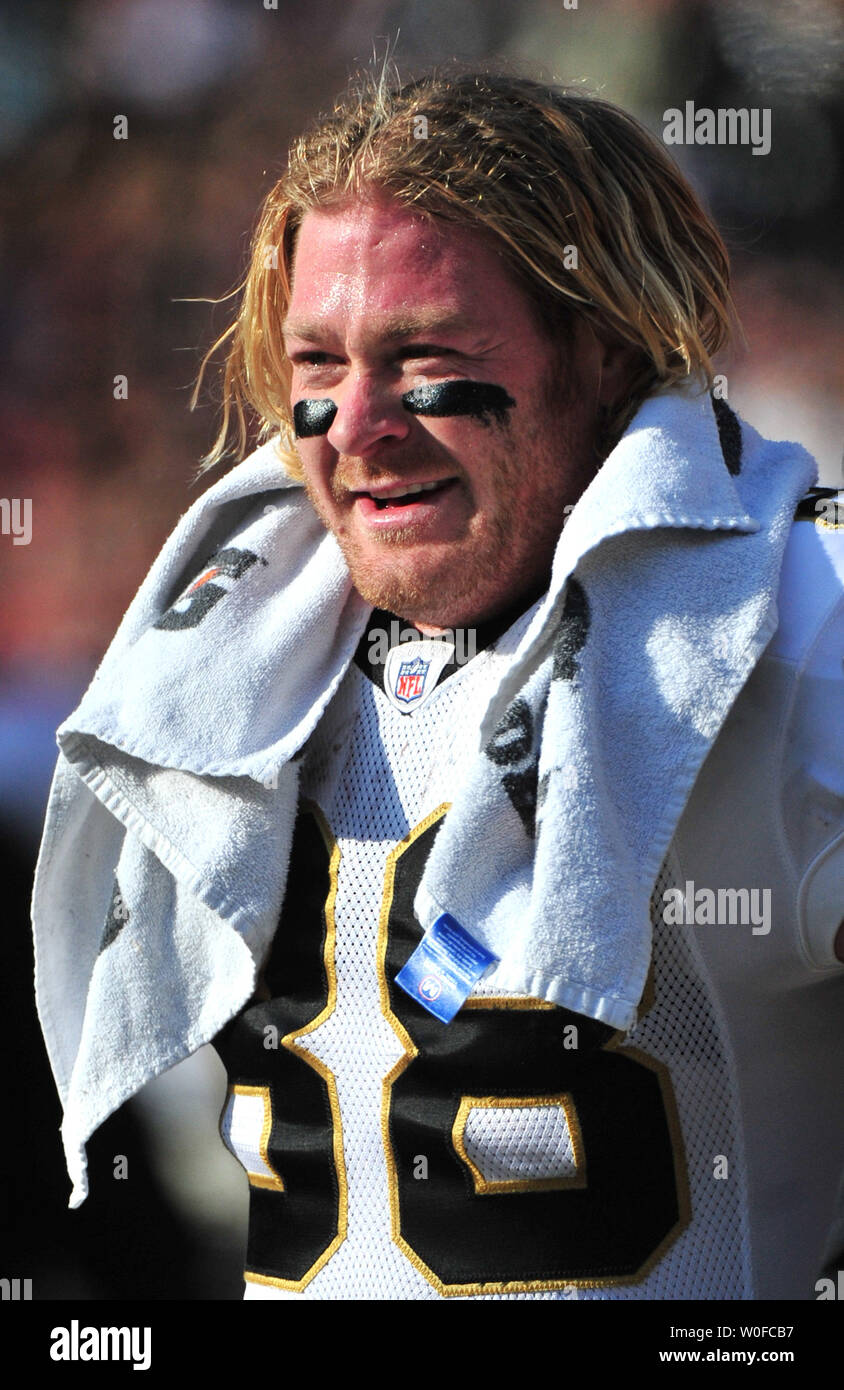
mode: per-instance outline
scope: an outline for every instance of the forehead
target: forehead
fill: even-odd
[[[424,329],[426,324],[492,332],[507,316],[528,314],[528,302],[489,235],[476,229],[426,217],[393,200],[375,199],[307,212],[299,229],[293,263],[292,293],[285,325],[285,336],[312,336],[312,331],[339,329],[398,337]]]

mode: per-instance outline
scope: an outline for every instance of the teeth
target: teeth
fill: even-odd
[[[380,501],[430,491],[441,486],[443,479],[432,482],[412,485],[403,485],[378,493],[375,497],[375,501]]]

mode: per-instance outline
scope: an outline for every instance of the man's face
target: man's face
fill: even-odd
[[[285,346],[293,368],[291,397],[306,488],[315,509],[341,545],[356,588],[371,603],[430,629],[467,625],[492,617],[543,587],[566,513],[595,472],[592,452],[602,354],[594,337],[578,331],[568,369],[560,368],[560,345],[552,344],[537,325],[530,303],[486,235],[442,222],[431,223],[398,203],[381,199],[307,213],[298,232],[290,307],[284,327]]]

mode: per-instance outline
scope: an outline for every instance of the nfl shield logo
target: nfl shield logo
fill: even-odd
[[[421,699],[424,693],[427,674],[431,663],[418,656],[412,660],[401,663],[395,682],[394,692],[396,699],[405,704],[410,705]]]

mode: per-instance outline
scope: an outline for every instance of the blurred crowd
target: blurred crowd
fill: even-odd
[[[841,483],[842,280],[835,261],[840,246],[844,13],[836,0],[462,0],[135,0],[8,0],[0,5],[0,275],[0,424],[4,445],[3,496],[32,499],[32,540],[27,546],[0,535],[0,808],[20,887],[13,915],[18,963],[27,982],[32,965],[19,952],[26,925],[26,887],[54,756],[53,730],[80,695],[146,569],[180,513],[198,496],[197,464],[217,430],[213,379],[195,414],[187,408],[199,360],[232,315],[232,301],[214,304],[240,281],[258,205],[280,171],[290,139],[338,92],[353,69],[390,49],[404,76],[451,56],[589,87],[637,114],[659,136],[668,107],[758,107],[772,110],[772,151],[761,158],[742,146],[685,146],[672,149],[714,213],[733,256],[736,298],[746,337],[723,364],[732,404],[765,434],[802,441],[818,457],[824,482]],[[179,1269],[182,1288],[223,1296],[219,1285]],[[7,1159],[14,1194],[25,1180],[15,1151]],[[63,1182],[51,1110],[49,1142],[58,1185]],[[114,1275],[75,1285],[69,1273],[67,1287],[114,1288]],[[64,1188],[50,1220],[66,1223]],[[49,1089],[40,1058],[32,1072]],[[25,1266],[1,1274],[31,1275]]]

